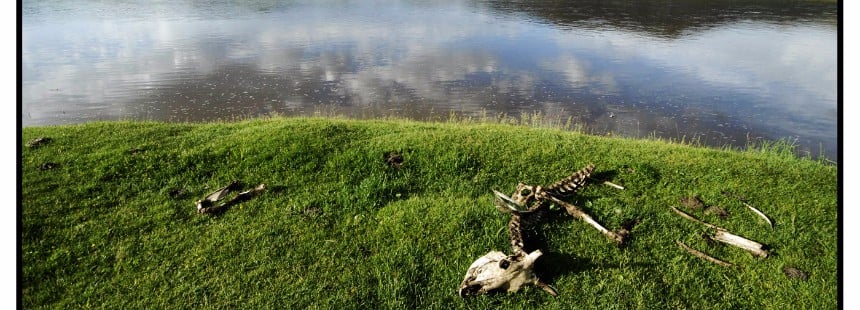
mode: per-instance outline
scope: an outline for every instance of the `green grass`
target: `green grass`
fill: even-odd
[[[309,118],[272,118],[229,123],[187,124],[104,122],[67,126],[23,128],[22,143],[45,135],[54,141],[33,149],[22,145],[22,299],[24,308],[281,308],[362,309],[384,308],[477,309],[493,308],[586,309],[787,309],[835,309],[837,298],[837,167],[794,155],[778,145],[745,151],[709,149],[660,141],[598,137],[567,131],[498,124],[373,121]],[[491,188],[510,193],[518,182],[548,184],[590,163],[596,164],[596,175],[627,187],[624,191],[593,183],[571,199],[610,229],[618,229],[625,219],[638,219],[629,246],[619,249],[587,224],[563,215],[551,220],[539,229],[546,243],[539,269],[561,295],[556,299],[533,287],[515,294],[499,294],[463,300],[455,294],[470,262],[491,250],[510,251],[504,228],[509,217],[494,210]],[[705,229],[670,212],[681,197],[698,194],[707,204],[722,206],[732,214],[727,220],[689,211],[704,220],[770,246],[775,254],[763,260],[729,246],[710,246],[700,237]],[[249,186],[266,182],[267,192],[218,216],[196,215],[194,201],[237,178]],[[729,270],[689,255],[675,244],[676,240],[743,267]],[[773,230],[735,200],[720,195],[724,190],[742,195],[776,222]],[[787,278],[781,268],[794,265],[810,274],[807,281]],[[382,158],[390,151],[398,151],[405,160],[399,169],[388,166]],[[58,164],[54,169],[39,169],[46,161]]]

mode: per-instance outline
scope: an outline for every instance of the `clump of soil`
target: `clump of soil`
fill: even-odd
[[[320,208],[313,206],[308,207],[302,210],[302,215],[309,218],[313,218],[317,217],[322,214],[322,210]]]
[[[169,197],[174,199],[183,197],[186,195],[186,191],[184,189],[178,188],[172,188],[168,193]]]
[[[43,171],[48,170],[50,170],[58,167],[59,165],[59,164],[51,162],[44,162],[46,163],[42,163],[39,167],[39,169]]]
[[[639,219],[631,218],[633,219],[628,219],[622,222],[621,227],[621,229],[617,231],[617,234],[621,236],[626,239],[630,234],[630,233],[635,226],[639,223]]]
[[[708,246],[713,247],[717,246],[718,245],[716,241],[707,233],[702,233],[701,236],[705,241]]]
[[[634,218],[630,219],[628,219],[624,221],[623,221],[621,225],[623,230],[631,231],[639,222],[639,220]]]
[[[681,205],[687,208],[694,210],[704,210],[704,213],[708,215],[716,215],[721,218],[725,218],[729,216],[729,214],[726,210],[721,207],[717,206],[706,206],[702,200],[697,196],[690,196],[686,197],[682,197],[680,200]]]
[[[400,168],[402,165],[404,161],[402,155],[395,151],[391,151],[387,153],[386,153],[384,157],[384,160],[387,165],[394,168]]]
[[[701,210],[705,208],[705,206],[702,200],[697,196],[691,196],[689,197],[682,197],[680,201],[681,205],[690,209],[697,210]]]
[[[792,279],[799,279],[805,282],[808,278],[808,274],[802,270],[799,269],[794,267],[786,266],[783,269],[783,271],[786,275],[787,276]]]
[[[710,206],[705,209],[704,213],[710,215],[716,215],[720,217],[721,218],[725,218],[729,216],[729,213],[724,209],[718,206]]]

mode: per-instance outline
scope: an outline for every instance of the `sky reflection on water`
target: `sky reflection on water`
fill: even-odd
[[[24,3],[22,55],[23,126],[72,123],[109,119],[192,121],[241,118],[271,114],[310,115],[323,109],[352,117],[402,116],[417,119],[445,119],[452,112],[468,115],[518,115],[539,112],[546,118],[569,119],[584,125],[589,132],[629,136],[696,137],[709,144],[741,146],[758,137],[794,139],[814,156],[823,151],[828,158],[836,158],[837,68],[835,10],[817,8],[790,13],[764,7],[756,14],[750,9],[723,8],[722,19],[710,19],[707,7],[687,8],[681,20],[654,20],[627,12],[623,6],[585,1],[569,8],[590,9],[596,18],[555,14],[559,2],[411,2],[407,1],[353,2],[220,2],[128,2],[109,4],[80,1],[31,1]],[[667,1],[652,1],[655,8]]]

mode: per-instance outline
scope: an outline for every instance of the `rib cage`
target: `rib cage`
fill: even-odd
[[[532,186],[521,183],[517,186],[516,191],[511,196],[519,205],[527,208],[526,212],[513,213],[511,219],[508,224],[508,231],[513,252],[513,256],[519,257],[529,253],[526,244],[528,236],[524,232],[527,226],[536,224],[542,216],[547,204],[546,199],[549,196],[561,197],[573,194],[586,185],[587,179],[595,168],[593,164],[589,165],[572,174],[572,175],[556,182],[546,188],[539,186]]]
[[[547,187],[544,191],[553,196],[559,197],[560,196],[567,196],[574,193],[585,185],[587,179],[594,169],[594,164],[590,164],[568,177],[558,181]]]

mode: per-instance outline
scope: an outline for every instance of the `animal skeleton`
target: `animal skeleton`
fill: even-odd
[[[595,166],[591,164],[569,176],[547,187],[535,186],[519,183],[514,193],[509,197],[502,193],[494,190],[496,207],[499,211],[512,215],[508,227],[513,255],[507,255],[499,251],[492,251],[479,258],[471,264],[459,289],[459,296],[464,297],[500,290],[511,292],[519,291],[524,286],[533,285],[554,296],[558,296],[556,290],[541,280],[533,271],[534,263],[543,253],[538,249],[528,249],[524,226],[536,224],[548,211],[548,202],[552,202],[564,207],[568,214],[582,219],[596,228],[613,241],[622,243],[627,233],[623,229],[620,234],[607,230],[576,206],[558,199],[574,193],[584,186]]]

